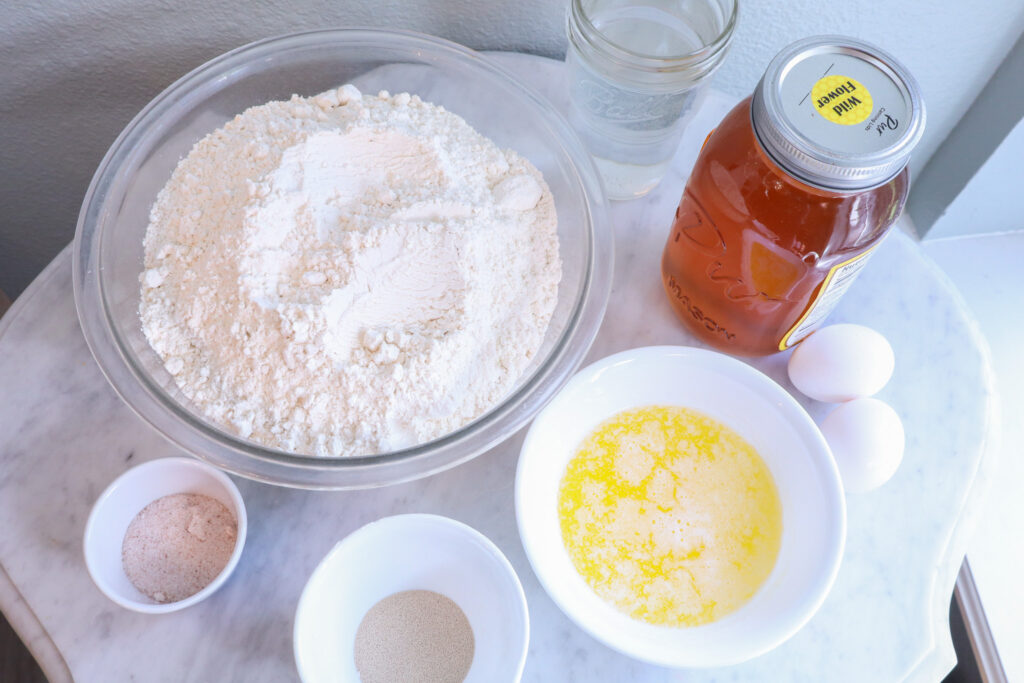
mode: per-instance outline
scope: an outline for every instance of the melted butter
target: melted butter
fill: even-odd
[[[663,626],[693,626],[711,622],[737,609],[754,595],[773,569],[780,548],[782,522],[781,505],[770,471],[752,446],[728,427],[696,411],[680,407],[652,406],[617,414],[590,433],[568,464],[559,492],[559,515],[563,541],[577,570],[597,594],[634,618]]]

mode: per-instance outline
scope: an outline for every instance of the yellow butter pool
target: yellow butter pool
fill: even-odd
[[[781,505],[771,473],[754,448],[729,427],[698,412],[683,407],[651,406],[619,413],[599,426],[585,439],[567,467],[559,492],[559,515],[563,541],[577,570],[597,594],[634,618],[664,626],[694,626],[711,622],[733,611],[750,599],[770,574],[779,552],[782,524]]]

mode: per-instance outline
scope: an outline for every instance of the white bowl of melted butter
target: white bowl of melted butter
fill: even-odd
[[[516,478],[516,513],[522,541],[533,568],[549,595],[574,622],[602,642],[631,657],[669,667],[714,667],[740,663],[773,649],[797,632],[821,606],[839,570],[846,534],[845,501],[837,468],[819,429],[799,404],[774,381],[741,361],[708,350],[666,346],[635,349],[604,358],[578,373],[534,421],[523,445]]]

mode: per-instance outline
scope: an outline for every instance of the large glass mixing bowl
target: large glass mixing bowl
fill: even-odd
[[[134,411],[181,448],[217,466],[246,477],[294,487],[346,489],[386,485],[429,475],[466,461],[492,447],[525,425],[576,370],[597,332],[609,296],[612,273],[612,236],[600,183],[587,153],[562,117],[545,100],[483,56],[453,43],[410,32],[352,29],[300,33],[257,42],[220,56],[177,81],[144,108],[118,137],[99,166],[85,198],[75,237],[74,290],[77,310],[88,345],[110,383]],[[263,446],[242,438],[205,419],[179,389],[143,335],[139,316],[140,274],[143,269],[143,241],[151,205],[176,166],[195,142],[249,107],[299,94],[307,97],[351,81],[365,92],[411,92],[451,110],[500,146],[514,149],[541,169],[555,199],[564,272],[554,314],[541,349],[510,395],[472,423],[431,442],[385,454],[340,458],[305,456]]]

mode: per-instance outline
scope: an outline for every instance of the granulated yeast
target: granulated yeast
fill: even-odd
[[[218,500],[202,494],[175,494],[160,498],[143,508],[128,527],[122,546],[122,560],[126,574],[133,585],[141,592],[159,603],[175,602],[189,597],[209,585],[225,567],[234,550],[237,536],[237,522],[231,512]]]
[[[424,590],[413,590],[396,593],[380,601],[369,610],[358,627],[355,642],[355,663],[363,683],[390,683],[413,681],[420,683],[462,683],[472,664],[475,647],[473,631],[466,616],[454,601],[436,592]]]

